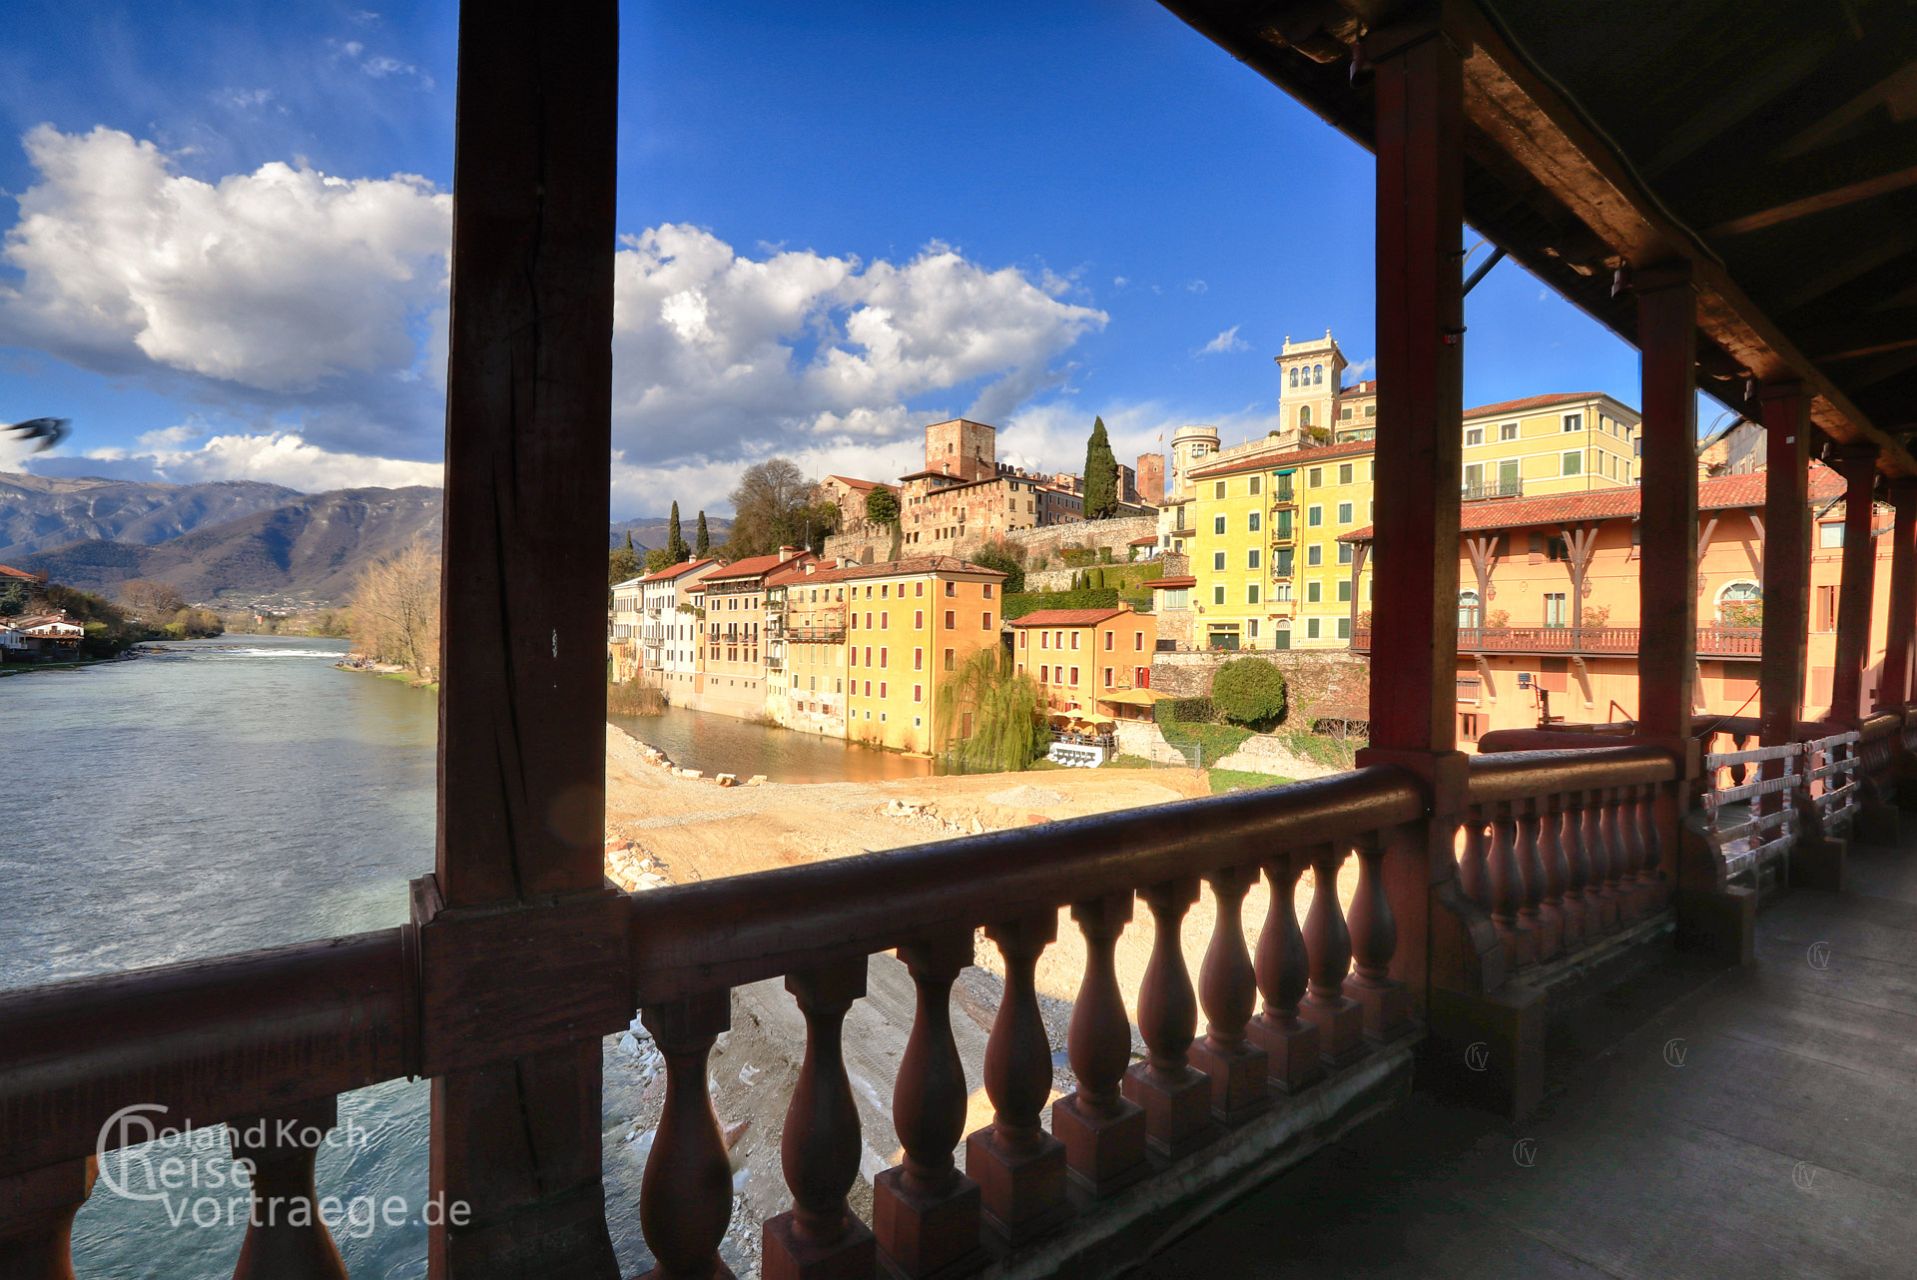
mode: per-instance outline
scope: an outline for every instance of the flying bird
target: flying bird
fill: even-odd
[[[58,445],[70,431],[70,419],[42,417],[0,427],[4,431],[23,441],[34,442],[33,452],[44,451]]]

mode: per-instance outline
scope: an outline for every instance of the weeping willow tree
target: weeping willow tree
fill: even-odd
[[[939,686],[935,708],[935,723],[944,768],[959,773],[1022,771],[1047,749],[1047,734],[1043,724],[1043,694],[1035,681],[1015,670],[1009,658],[996,646],[975,652]]]

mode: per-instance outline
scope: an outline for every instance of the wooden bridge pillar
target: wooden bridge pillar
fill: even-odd
[[[1917,622],[1917,479],[1905,477],[1892,480],[1888,490],[1894,510],[1885,656],[1875,706],[1878,710],[1903,711],[1909,692],[1910,657],[1913,627]]]
[[[1377,361],[1380,400],[1377,444],[1369,746],[1358,763],[1399,765],[1420,776],[1431,799],[1432,817],[1393,834],[1384,861],[1385,890],[1398,923],[1398,944],[1389,970],[1431,1029],[1426,1053],[1439,1074],[1497,1110],[1529,1108],[1541,1081],[1541,1056],[1530,1050],[1541,1029],[1541,1004],[1506,988],[1503,956],[1489,921],[1457,886],[1454,844],[1465,809],[1467,760],[1456,748],[1456,674],[1463,364],[1462,219],[1463,59],[1470,47],[1443,5],[1433,17],[1378,30],[1364,38],[1364,58],[1375,69]],[[1479,1044],[1488,1045],[1491,1071],[1466,1066]]]
[[[1696,663],[1697,592],[1696,319],[1696,296],[1687,264],[1641,269],[1636,278],[1642,412],[1639,703],[1639,733],[1681,752],[1690,735]]]
[[[1764,523],[1760,684],[1760,746],[1775,746],[1795,741],[1802,714],[1809,589],[1809,447],[1808,396],[1801,382],[1768,383],[1761,392],[1761,415],[1767,435],[1766,501]],[[1766,767],[1766,776],[1778,776],[1781,767],[1774,762]]]
[[[1872,531],[1872,493],[1876,476],[1876,447],[1868,444],[1842,446],[1838,451],[1835,465],[1845,482],[1844,542],[1838,604],[1830,718],[1844,724],[1855,724],[1862,714],[1863,676],[1867,659],[1874,585],[1875,553]]]
[[[631,985],[613,958],[623,955],[624,906],[603,879],[604,545],[608,517],[618,12],[613,0],[550,5],[518,0],[461,6],[446,443],[437,872],[414,888],[422,985],[422,1068],[433,1080],[430,1193],[447,1208],[429,1234],[430,1275],[440,1277],[618,1277],[605,1219],[601,1164],[601,1035],[625,1022],[613,984]],[[570,1046],[511,1056],[514,1038],[537,1021],[578,1035]],[[579,975],[562,985],[556,966]]]

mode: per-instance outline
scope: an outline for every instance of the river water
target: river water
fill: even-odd
[[[342,643],[302,638],[229,636],[177,644],[124,663],[0,678],[0,726],[9,745],[0,798],[0,987],[16,987],[397,925],[407,918],[407,882],[433,864],[435,697],[396,681],[336,670]],[[244,1223],[200,1226],[173,1213],[210,1211],[232,1192],[138,1200],[115,1192],[104,1179],[75,1222],[75,1267],[90,1280],[213,1280],[231,1275]],[[427,1085],[400,1080],[341,1097],[340,1139],[321,1151],[319,1185],[352,1209],[396,1196],[416,1209],[427,1201]],[[686,766],[802,781],[923,773],[924,763],[728,719],[675,710],[624,724]],[[646,1269],[636,1210],[644,1145],[626,1140],[643,1082],[611,1038],[606,1046],[607,1209],[625,1275]],[[348,1221],[335,1230],[354,1277],[424,1276],[424,1225],[364,1226]],[[181,1163],[208,1182],[221,1173],[225,1137],[216,1129],[201,1136]],[[138,1194],[151,1163],[118,1180]]]

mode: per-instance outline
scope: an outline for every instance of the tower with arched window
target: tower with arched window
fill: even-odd
[[[1347,361],[1329,329],[1322,338],[1295,342],[1288,336],[1275,360],[1279,368],[1280,390],[1278,409],[1280,438],[1286,445],[1309,444],[1319,440],[1329,441],[1337,420],[1337,403]]]

